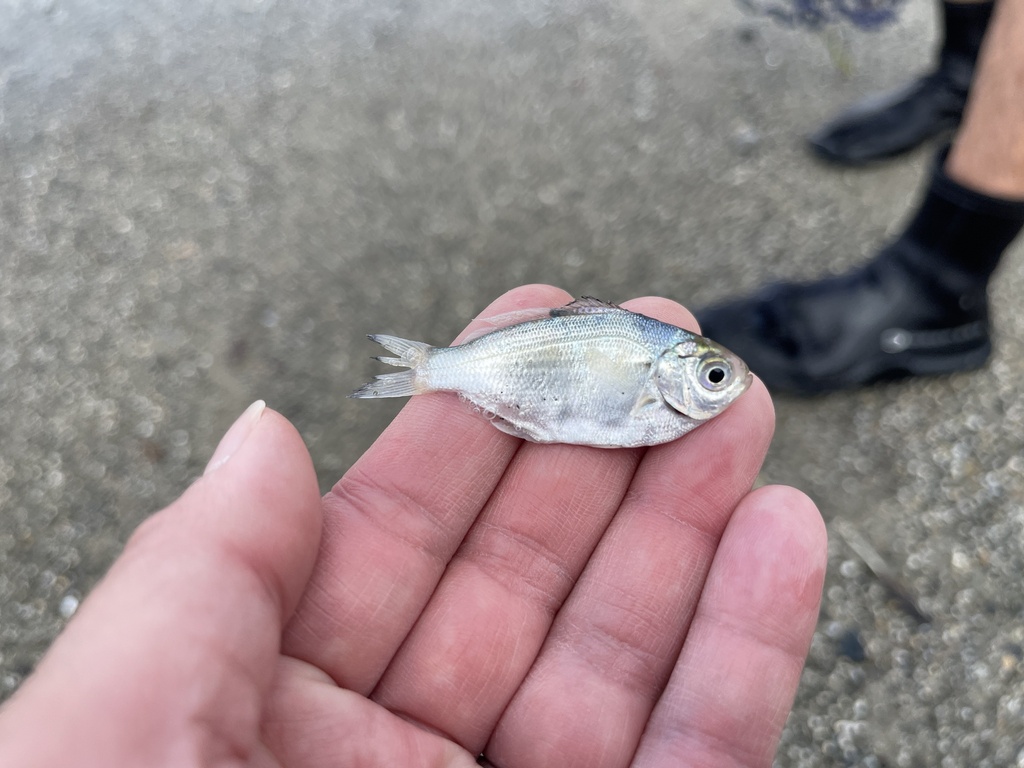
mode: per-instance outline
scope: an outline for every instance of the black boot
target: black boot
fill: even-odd
[[[843,165],[859,165],[907,152],[931,137],[956,128],[961,119],[982,41],[995,2],[957,4],[942,2],[944,37],[939,53],[937,68],[896,92],[872,96],[848,109],[807,138],[810,146],[821,159]]]
[[[769,287],[753,297],[725,303],[696,313],[704,334],[738,354],[772,390],[811,395],[905,376],[939,374],[981,367],[991,352],[986,285],[1003,252],[1024,225],[1024,202],[991,198],[959,185],[942,173],[945,151],[939,157],[922,204],[904,233],[865,266],[845,275],[805,284],[782,284]]]

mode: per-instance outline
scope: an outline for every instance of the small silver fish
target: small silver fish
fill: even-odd
[[[411,370],[380,375],[350,395],[355,398],[399,397],[438,391],[455,391],[479,408],[499,430],[539,443],[567,443],[611,448],[655,445],[673,440],[720,413],[747,389],[752,379],[746,365],[737,356],[697,334],[586,296],[561,308],[543,310],[542,317],[506,326],[453,347],[438,347],[381,334],[368,336],[398,357],[377,357],[378,361]]]

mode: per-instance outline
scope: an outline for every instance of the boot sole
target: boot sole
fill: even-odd
[[[992,346],[989,340],[982,345],[970,350],[931,354],[921,354],[897,353],[892,355],[891,359],[875,358],[849,369],[841,375],[823,379],[817,379],[812,386],[799,385],[779,387],[791,393],[802,396],[814,396],[915,377],[926,377],[948,375],[982,368],[991,356]]]

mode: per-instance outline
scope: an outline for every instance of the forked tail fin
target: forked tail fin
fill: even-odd
[[[373,341],[382,345],[390,352],[394,353],[398,357],[388,357],[382,356],[375,358],[385,364],[401,367],[409,367],[407,371],[377,375],[374,379],[353,392],[349,397],[356,398],[383,398],[411,396],[427,390],[416,382],[419,367],[427,360],[431,346],[425,343],[382,334],[375,334],[367,336]]]

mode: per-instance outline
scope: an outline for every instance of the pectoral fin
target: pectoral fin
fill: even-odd
[[[662,401],[657,395],[651,392],[649,387],[645,387],[631,409],[630,416],[635,417],[639,416],[644,410],[653,405],[657,405]]]
[[[652,365],[638,397],[633,406],[630,412],[630,417],[637,417],[646,409],[652,406],[660,405],[663,401],[662,395],[657,385],[656,377],[657,375],[657,365]]]

